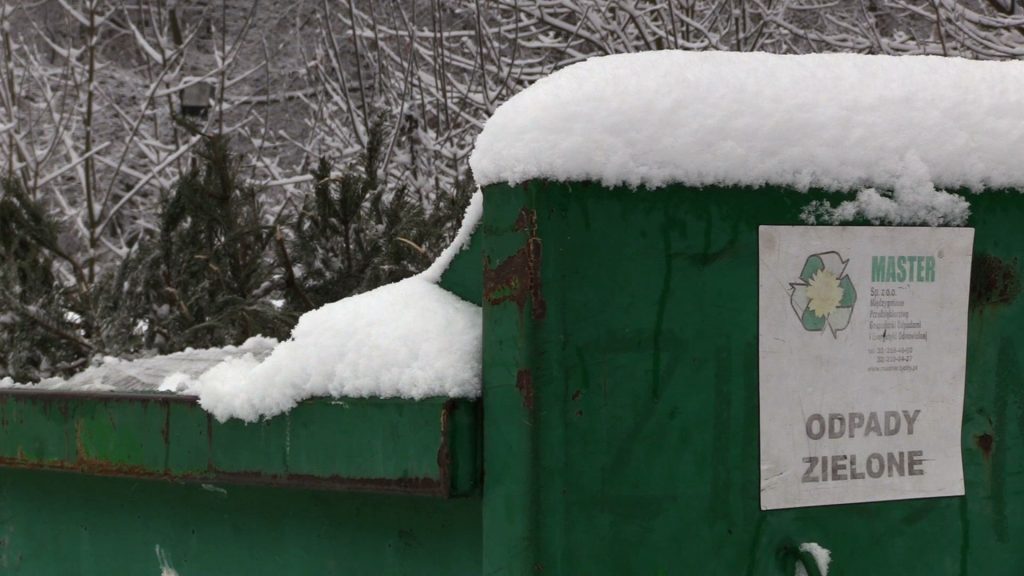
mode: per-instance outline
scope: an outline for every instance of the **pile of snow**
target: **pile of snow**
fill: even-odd
[[[327,305],[302,316],[289,341],[283,342],[263,361],[245,355],[224,362],[193,379],[172,374],[167,382],[185,393],[198,395],[201,406],[220,420],[235,417],[250,421],[288,411],[303,399],[318,396],[351,397],[396,397],[419,399],[432,396],[473,397],[479,395],[481,363],[481,308],[462,300],[421,276],[417,276]]]
[[[475,397],[480,395],[482,320],[481,307],[459,299],[436,284],[456,254],[464,249],[482,214],[482,195],[478,192],[473,197],[456,240],[429,269],[419,275],[323,306],[302,316],[288,341],[277,345],[264,360],[252,355],[234,356],[196,376],[175,373],[167,377],[162,388],[198,396],[201,406],[222,421],[232,417],[252,421],[286,412],[303,399],[319,396],[421,399],[430,396]]]
[[[828,576],[831,559],[831,551],[825,548],[816,543],[802,543],[799,547],[800,551],[810,554],[816,563],[818,571],[822,576]],[[808,572],[803,564],[798,562],[796,566],[795,576],[808,576]]]
[[[205,349],[189,349],[173,354],[135,359],[121,359],[114,357],[103,357],[93,366],[67,379],[55,378],[46,379],[36,384],[17,384],[10,378],[0,378],[0,387],[26,388],[50,390],[106,392],[110,391],[133,392],[150,392],[163,390],[168,374],[180,374],[179,378],[196,377],[212,367],[226,361],[241,357],[260,359],[267,357],[278,344],[277,340],[270,338],[254,337],[239,346]]]
[[[834,208],[818,205],[807,216],[836,222],[858,216],[893,223],[957,224],[965,220],[969,209],[965,200],[941,189],[1024,187],[1024,90],[1024,62],[985,62],[936,57],[897,57],[831,54],[789,56],[748,53],[660,51],[593,58],[556,72],[510,99],[496,111],[477,140],[470,162],[478,184],[546,179],[654,188],[670,184],[776,186],[860,192],[856,199]]]

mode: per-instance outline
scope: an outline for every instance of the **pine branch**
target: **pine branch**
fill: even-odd
[[[83,353],[91,354],[95,352],[96,348],[92,343],[77,335],[61,328],[41,315],[30,307],[22,303],[15,298],[5,289],[0,289],[0,296],[7,306],[12,309],[21,318],[30,322],[46,332],[70,344]]]
[[[274,238],[285,275],[285,285],[291,291],[301,300],[309,311],[317,307],[309,297],[296,278],[292,262],[284,240],[284,237],[280,227],[276,227]]]

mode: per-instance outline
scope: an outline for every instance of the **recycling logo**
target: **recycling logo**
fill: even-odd
[[[823,332],[827,328],[835,338],[836,333],[845,329],[849,326],[856,299],[856,291],[851,280],[845,272],[849,260],[843,260],[839,253],[832,251],[812,255],[808,257],[799,276],[800,281],[790,284],[791,305],[804,328],[812,332]]]

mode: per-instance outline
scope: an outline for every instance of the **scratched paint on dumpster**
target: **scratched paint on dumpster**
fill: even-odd
[[[761,508],[768,509],[958,495],[964,494],[961,448],[969,287],[974,230],[963,228],[819,227],[762,226],[759,230],[759,347]]]

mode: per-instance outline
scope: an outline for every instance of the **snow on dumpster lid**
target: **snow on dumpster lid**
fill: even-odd
[[[655,187],[677,183],[693,185],[777,185],[801,189],[868,190],[840,216],[864,215],[870,218],[897,222],[915,220],[935,224],[961,222],[967,213],[966,201],[938,189],[1024,187],[1024,163],[1020,159],[1024,136],[1024,62],[984,62],[942,57],[898,57],[831,54],[788,56],[753,53],[660,51],[594,58],[556,72],[510,99],[495,112],[478,138],[470,163],[479,185],[544,178],[565,181],[595,180],[604,184]]]
[[[264,359],[247,356],[229,358],[195,377],[170,375],[162,388],[199,396],[200,405],[220,420],[232,418],[254,421],[291,410],[302,399],[318,396],[349,397],[394,397],[418,399],[434,396],[479,397],[482,356],[482,311],[477,305],[464,301],[437,285],[454,256],[466,247],[482,213],[482,197],[478,191],[470,202],[457,237],[432,266],[419,275],[332,303],[302,315],[288,340],[277,345]]]
[[[232,418],[254,421],[291,410],[302,399],[319,396],[346,397],[395,397],[418,399],[434,396],[471,397],[479,396],[481,356],[481,314],[479,306],[463,301],[420,275],[361,294],[345,298],[303,315],[288,341],[282,342],[263,360],[250,356],[232,357],[191,379],[172,374],[165,382],[165,389],[173,385],[178,391],[198,396],[201,406],[221,421]]]

